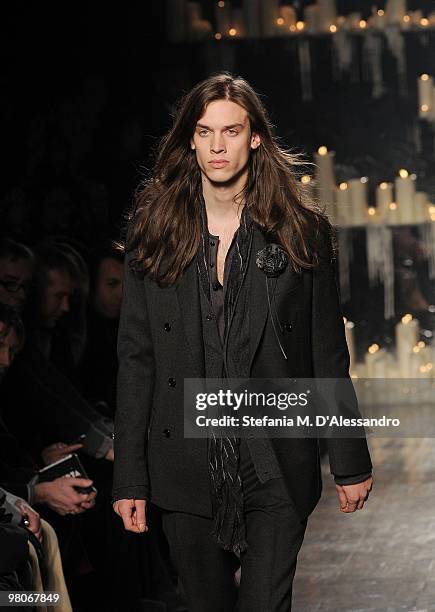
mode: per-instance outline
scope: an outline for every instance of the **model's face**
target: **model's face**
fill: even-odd
[[[248,114],[245,109],[232,101],[224,100],[217,100],[209,104],[197,123],[194,134],[191,140],[191,146],[195,151],[198,164],[203,174],[213,183],[227,183],[241,175],[247,167],[248,160],[252,149],[256,149],[260,144],[260,137],[256,134],[251,132]]]
[[[19,347],[19,341],[15,329],[11,328],[6,333],[6,325],[0,320],[0,382],[11,364],[16,353]]]
[[[13,260],[8,257],[0,259],[0,302],[22,310],[25,303],[31,285],[32,275],[32,267],[30,261],[23,258]]]
[[[95,308],[100,315],[109,319],[115,319],[119,317],[120,313],[122,297],[123,277],[123,267],[122,263],[115,259],[111,258],[106,258],[101,261],[95,288],[94,303]]]
[[[41,298],[40,309],[40,317],[42,326],[50,328],[54,327],[59,319],[70,309],[70,300],[74,290],[75,286],[71,277],[66,271],[54,269],[48,271],[47,286]]]

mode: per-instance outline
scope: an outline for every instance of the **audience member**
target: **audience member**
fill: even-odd
[[[34,257],[32,252],[27,246],[8,238],[2,238],[0,241],[0,302],[11,305],[19,309],[23,308],[31,288],[34,262]]]
[[[52,340],[57,324],[70,309],[75,287],[83,281],[80,272],[59,244],[46,244],[35,249],[36,257],[35,279],[36,289],[26,308],[27,319],[26,326],[28,337],[24,349],[15,361],[1,390],[1,397],[4,404],[3,412],[4,420],[12,432],[32,454],[35,461],[41,461],[42,451],[48,446],[61,442],[68,446],[79,441],[83,444],[83,451],[97,458],[113,459],[112,421],[101,416],[82,396],[68,378],[56,367],[51,358]],[[58,447],[59,456],[67,454],[71,449]],[[20,384],[25,379],[26,385]]]
[[[115,409],[116,396],[117,356],[117,335],[122,295],[123,277],[123,255],[113,247],[110,242],[94,250],[91,254],[89,263],[90,277],[90,292],[88,308],[86,348],[80,370],[80,384],[82,392],[89,401],[96,402],[97,409],[103,414],[113,418]]]
[[[71,612],[72,609],[65,581],[57,536],[50,524],[39,516],[39,515],[24,499],[17,497],[0,487],[0,511],[5,521],[12,526],[26,528],[28,540],[28,556],[31,567],[32,582],[30,590],[36,592],[53,591],[60,595],[59,601],[50,607],[56,612]],[[42,608],[35,606],[38,610]],[[42,605],[43,610],[47,608]]]
[[[2,419],[0,414],[0,485],[14,496],[14,500],[28,515],[30,511],[29,506],[36,506],[55,527],[59,536],[64,560],[73,565],[77,557],[83,553],[83,547],[77,538],[79,526],[74,520],[79,515],[93,507],[95,502],[95,493],[79,493],[75,487],[86,487],[91,485],[92,481],[86,478],[58,478],[50,482],[39,482],[37,470],[42,466],[36,463],[16,438],[9,432]],[[15,310],[11,307],[0,303],[0,373],[3,380],[7,371],[23,344],[24,335],[21,321]],[[40,530],[38,525],[39,517],[33,512],[29,525],[36,536]],[[53,555],[53,545],[50,543],[50,555]]]

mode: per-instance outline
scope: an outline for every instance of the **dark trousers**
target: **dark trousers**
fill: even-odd
[[[296,568],[297,555],[301,547],[308,519],[300,521],[282,478],[274,478],[262,484],[257,477],[246,442],[242,440],[240,446],[240,469],[244,493],[244,508],[248,547],[239,560],[235,554],[221,549],[210,537],[213,520],[181,512],[162,511],[162,526],[169,544],[171,558],[177,571],[186,599],[189,612],[287,612],[291,610],[292,584]],[[241,564],[241,581],[239,589],[235,584],[234,572]]]

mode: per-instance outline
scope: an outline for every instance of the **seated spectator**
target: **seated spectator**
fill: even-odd
[[[8,238],[2,238],[0,241],[0,302],[13,306],[20,310],[23,308],[30,290],[32,281],[34,258],[32,251],[24,245]]]
[[[32,581],[27,590],[41,593],[45,591],[52,591],[60,594],[59,602],[49,607],[58,612],[71,612],[72,609],[65,581],[57,536],[50,524],[41,518],[37,512],[27,504],[25,500],[14,495],[0,487],[0,520],[4,521],[1,525],[9,525],[13,528],[25,530],[28,540],[28,549],[21,552],[22,564],[26,556],[30,562]],[[9,564],[9,573],[14,565],[16,552],[10,552],[5,546],[0,554],[0,559]],[[2,589],[0,580],[0,590],[12,590],[9,585],[3,585],[8,588]]]
[[[71,542],[72,536],[77,530],[73,523],[66,523],[59,518],[67,515],[79,515],[94,506],[95,493],[85,494],[78,492],[75,487],[86,487],[92,484],[91,480],[83,478],[58,478],[50,482],[39,482],[37,472],[40,467],[7,429],[0,416],[0,485],[9,492],[21,499],[20,504],[34,505],[59,528],[64,554],[68,561],[68,551],[79,546],[78,542]],[[23,343],[23,329],[22,324],[15,310],[11,307],[0,303],[0,373],[3,380],[7,371]],[[36,533],[40,530],[35,528]]]
[[[93,457],[113,460],[113,421],[103,417],[86,401],[67,377],[56,366],[51,359],[51,349],[53,334],[59,321],[69,311],[75,287],[82,279],[70,257],[64,253],[59,245],[48,243],[36,249],[35,279],[37,284],[35,293],[26,305],[28,337],[24,348],[10,369],[0,393],[3,404],[3,417],[8,427],[32,454],[35,461],[40,462],[44,448],[61,442],[67,445],[82,441],[84,451]],[[57,453],[60,458],[70,452],[69,448],[62,450],[59,446]],[[24,379],[27,385],[21,384]]]
[[[29,558],[28,541],[28,537],[24,528],[9,524],[9,522],[4,520],[4,515],[5,511],[0,507],[0,550],[2,551],[0,555],[0,591],[18,591],[31,590],[32,586],[32,571]],[[18,610],[26,610],[22,606]]]
[[[103,414],[113,418],[114,414],[116,398],[116,381],[118,364],[117,359],[117,336],[122,296],[123,276],[123,255],[113,247],[110,242],[92,251],[89,263],[90,279],[90,291],[88,309],[88,317],[86,347],[80,370],[80,387],[85,397],[96,404],[96,408]]]
[[[73,239],[63,236],[56,236],[38,246],[39,261],[48,254],[58,251],[69,260],[71,268],[74,272],[73,277],[73,291],[70,298],[68,311],[61,316],[53,330],[51,346],[50,359],[76,386],[77,382],[77,368],[82,359],[85,347],[87,323],[87,307],[89,291],[89,277],[88,268],[81,252],[83,246]]]

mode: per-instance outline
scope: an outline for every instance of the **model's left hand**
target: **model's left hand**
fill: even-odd
[[[346,513],[351,513],[358,509],[362,509],[364,505],[365,501],[367,501],[368,497],[373,485],[373,477],[371,476],[366,480],[358,484],[346,485],[340,485],[336,484],[336,488],[339,499],[340,511]]]

